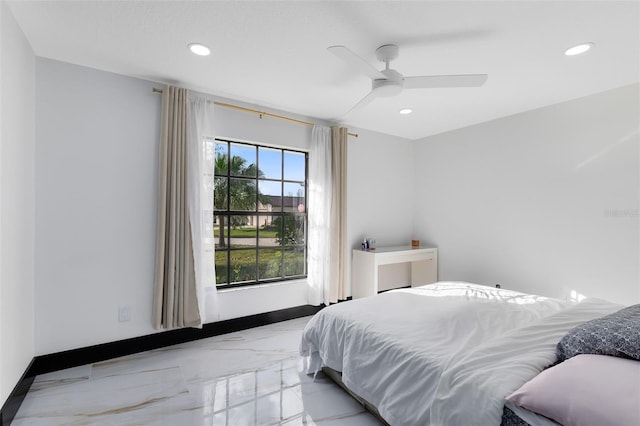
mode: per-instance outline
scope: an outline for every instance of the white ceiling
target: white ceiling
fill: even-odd
[[[401,54],[391,65],[406,76],[421,75],[489,73],[488,81],[480,88],[406,90],[396,97],[378,99],[343,122],[350,126],[416,139],[640,81],[640,1],[580,1],[351,1],[78,1],[44,1],[9,1],[10,7],[36,55],[136,77],[183,86],[213,94],[320,119],[339,119],[370,90],[370,79],[354,71],[325,49],[331,45],[345,45],[381,70],[384,64],[376,62],[374,51],[380,44],[397,43]],[[586,41],[596,42],[595,48],[583,56],[567,57],[562,52],[568,47]],[[190,42],[204,43],[213,50],[210,57],[195,57],[186,48]],[[404,106],[415,110],[408,117],[397,113]]]

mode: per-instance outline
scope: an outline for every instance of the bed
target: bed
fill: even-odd
[[[332,305],[317,313],[308,323],[303,333],[300,348],[301,355],[308,357],[308,373],[315,374],[323,369],[388,424],[395,426],[408,425],[552,425],[558,423],[529,409],[517,397],[505,400],[557,360],[558,343],[572,330],[586,323],[619,312],[623,306],[596,299],[587,299],[577,303],[463,282],[441,282],[414,288],[393,290],[370,297]],[[640,323],[640,308],[637,317]]]

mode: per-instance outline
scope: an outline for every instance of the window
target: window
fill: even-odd
[[[217,139],[215,149],[214,224],[216,281],[218,288],[254,284],[306,277],[307,269],[307,201],[307,154],[303,152]]]

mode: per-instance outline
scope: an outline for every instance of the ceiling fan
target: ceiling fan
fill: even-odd
[[[378,97],[389,97],[397,95],[404,89],[439,88],[464,87],[478,87],[483,85],[488,78],[487,74],[440,75],[404,77],[401,73],[389,67],[390,61],[398,57],[399,50],[397,45],[387,44],[376,49],[376,58],[380,61],[385,63],[385,70],[379,71],[362,58],[346,47],[341,45],[328,47],[327,50],[346,62],[351,66],[372,79],[372,90],[352,108],[348,111],[347,115],[365,106]]]

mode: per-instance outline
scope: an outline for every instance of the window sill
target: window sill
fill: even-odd
[[[261,288],[279,287],[285,285],[299,285],[306,284],[307,279],[303,278],[302,279],[282,281],[262,284],[249,285],[245,286],[228,288],[217,289],[217,293],[229,293]]]

